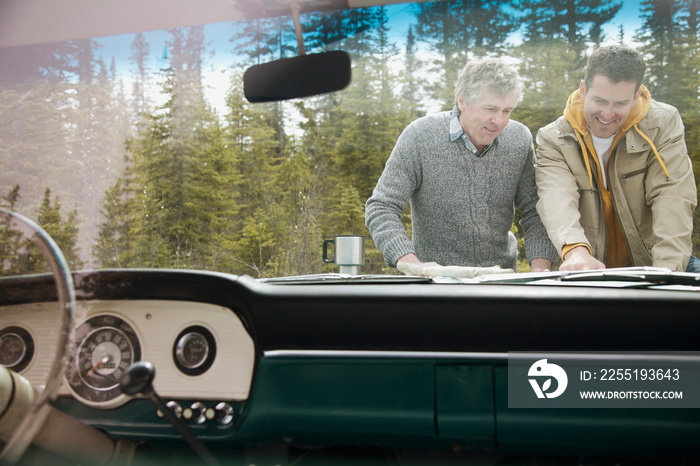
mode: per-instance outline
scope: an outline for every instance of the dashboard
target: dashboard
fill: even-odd
[[[700,293],[691,291],[579,286],[438,284],[414,277],[385,277],[363,280],[269,281],[209,272],[164,270],[104,270],[73,273],[77,300],[77,334],[68,371],[54,407],[116,438],[134,439],[152,444],[182,442],[180,436],[148,400],[124,396],[115,384],[131,361],[148,360],[156,369],[154,389],[203,441],[220,453],[275,444],[294,448],[341,445],[538,454],[638,455],[699,455],[700,411],[693,409],[520,409],[508,408],[508,353],[628,351],[698,353]],[[0,278],[0,360],[41,388],[58,339],[55,330],[59,318],[55,287],[49,276]]]

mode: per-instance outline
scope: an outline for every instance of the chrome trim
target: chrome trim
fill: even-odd
[[[265,358],[307,357],[336,358],[390,358],[413,359],[432,359],[509,360],[524,360],[550,358],[568,360],[631,361],[658,361],[691,362],[700,363],[700,352],[685,353],[681,352],[627,352],[623,353],[581,352],[468,352],[391,351],[330,350],[272,350],[263,352]]]
[[[264,352],[264,357],[276,358],[281,357],[319,357],[342,358],[407,358],[426,359],[430,358],[451,359],[508,359],[508,353],[494,353],[432,352],[410,351],[370,351],[348,350],[273,350]]]

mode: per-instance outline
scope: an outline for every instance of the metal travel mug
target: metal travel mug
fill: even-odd
[[[360,266],[364,265],[365,258],[364,243],[364,236],[360,235],[341,235],[323,241],[323,261],[327,263],[334,263],[339,266],[341,274],[360,275]],[[328,258],[328,248],[329,244],[334,244],[334,257]]]

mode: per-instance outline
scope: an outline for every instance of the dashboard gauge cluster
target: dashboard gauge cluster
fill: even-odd
[[[211,407],[221,402],[243,401],[248,398],[252,380],[255,354],[253,341],[237,315],[228,308],[199,302],[147,300],[79,301],[76,337],[65,381],[59,395],[74,397],[92,408],[113,409],[132,399],[120,391],[119,382],[125,370],[136,361],[147,360],[157,368],[153,386],[163,398],[173,400],[199,400]],[[22,374],[35,386],[43,385],[49,373],[49,363],[58,343],[55,306],[44,303],[29,303],[3,307],[0,311],[0,364]]]

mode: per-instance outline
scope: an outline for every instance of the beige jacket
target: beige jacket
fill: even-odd
[[[615,139],[607,166],[608,190],[601,181],[601,169],[582,111],[583,104],[577,90],[570,96],[565,115],[538,131],[535,169],[539,196],[537,210],[553,243],[560,253],[565,246],[580,243],[588,245],[593,255],[609,267],[620,265],[606,262],[606,249],[628,249],[621,254],[633,265],[666,267],[678,271],[685,270],[692,251],[691,237],[693,228],[692,214],[698,201],[692,164],[687,154],[682,121],[675,107],[652,100],[647,89],[642,86],[642,95]]]

